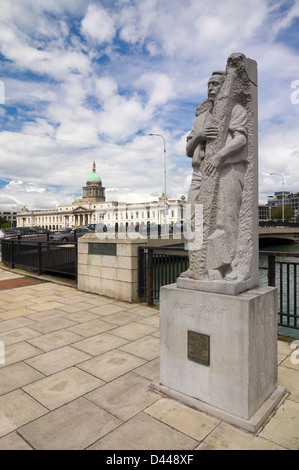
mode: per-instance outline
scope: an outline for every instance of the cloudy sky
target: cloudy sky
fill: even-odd
[[[195,108],[206,98],[206,84],[212,70],[225,68],[227,57],[233,52],[241,52],[258,63],[259,85],[259,201],[265,203],[269,194],[282,189],[299,192],[299,0],[289,0],[160,0],[0,0],[0,210],[20,209],[24,204],[30,209],[53,207],[71,202],[82,195],[82,188],[95,160],[106,191],[107,199],[144,202],[156,199],[164,190],[164,145],[162,137],[148,136],[150,132],[163,135],[166,145],[167,167],[167,195],[174,199],[187,194],[191,173],[191,163],[185,152],[185,139],[193,124]]]

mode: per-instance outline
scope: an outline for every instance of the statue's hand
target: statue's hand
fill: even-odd
[[[216,154],[208,160],[206,165],[205,168],[205,174],[208,176],[214,176],[214,175],[216,172],[216,170],[219,166],[221,162],[221,159],[219,155],[217,154]]]
[[[198,136],[200,139],[201,140],[211,140],[216,138],[218,134],[218,127],[211,126],[203,129],[198,135]]]

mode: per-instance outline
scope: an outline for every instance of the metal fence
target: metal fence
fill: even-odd
[[[299,329],[299,253],[260,252],[260,258],[261,262],[260,271],[260,284],[278,287],[278,325],[290,328]],[[160,287],[168,284],[175,283],[180,274],[187,269],[189,265],[189,261],[187,253],[183,247],[159,248],[153,248],[141,247],[139,250],[139,297],[150,305],[159,305],[159,299]]]
[[[18,268],[37,273],[39,276],[43,273],[53,274],[75,279],[77,278],[77,243],[64,243],[64,244],[46,241],[29,241],[13,239],[2,240],[2,262],[13,268]]]
[[[189,267],[189,260],[187,252],[185,251],[183,247],[171,247],[155,248],[139,247],[139,298],[147,301],[149,305],[153,305],[159,303],[160,287],[162,286],[176,282],[177,277]]]
[[[260,271],[265,270],[267,274],[267,283],[264,279],[264,284],[277,287],[278,291],[278,325],[284,327],[299,329],[299,253],[285,252],[274,252],[260,251],[260,258],[262,261],[260,267]],[[260,280],[263,284],[263,276],[261,271]]]

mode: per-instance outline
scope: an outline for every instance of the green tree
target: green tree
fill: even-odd
[[[275,207],[272,207],[271,214],[271,219],[275,219],[282,220],[282,205]],[[284,209],[284,219],[287,220],[291,219],[293,216],[293,206],[290,204],[285,204]]]
[[[0,227],[4,226],[2,225],[5,224],[7,222],[5,218],[1,216],[0,217]]]

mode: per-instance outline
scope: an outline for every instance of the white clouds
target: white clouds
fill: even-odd
[[[11,180],[7,185],[0,189],[0,198],[1,210],[5,210],[7,207],[9,211],[13,206],[13,210],[20,210],[23,205],[24,205],[24,201],[31,201],[34,205],[34,200],[36,200],[37,194],[41,194],[46,192],[46,188],[40,187],[38,185],[31,183],[26,183],[20,180]],[[39,195],[39,199],[42,205],[42,201]]]
[[[143,74],[139,79],[134,82],[135,88],[146,95],[146,101],[141,94],[136,92],[131,96],[126,96],[120,95],[117,84],[113,78],[109,76],[102,77],[96,80],[95,85],[96,95],[103,109],[97,115],[98,131],[103,134],[118,141],[128,138],[143,128],[145,124],[154,114],[156,108],[168,102],[173,96],[172,84],[170,78],[165,74],[152,73],[148,74]]]
[[[91,4],[88,7],[86,14],[81,23],[82,29],[83,34],[87,37],[93,39],[97,44],[101,44],[107,42],[111,42],[115,34],[115,24],[113,19],[105,9],[98,5]]]
[[[118,15],[118,22],[120,29],[120,35],[121,39],[131,44],[143,43],[152,32],[155,24],[159,19],[157,12],[157,0],[142,0],[130,5],[125,5]]]
[[[260,200],[266,203],[267,196],[275,191],[281,190],[282,181],[279,177],[270,176],[267,174],[274,172],[282,175],[285,182],[285,190],[295,192],[299,192],[299,174],[298,170],[299,156],[298,129],[298,121],[290,125],[287,129],[281,124],[273,124],[264,137],[260,141],[259,149],[260,159]]]
[[[95,82],[95,88],[98,99],[100,103],[104,103],[118,92],[118,87],[116,82],[112,77],[108,76],[103,76],[101,77],[96,79]]]
[[[137,87],[145,90],[148,96],[148,107],[157,106],[167,103],[174,95],[172,83],[170,77],[165,74],[157,73],[150,73],[146,74],[143,74],[139,79],[134,82]]]
[[[163,189],[161,143],[144,135],[150,131],[163,134],[167,140],[169,194],[179,198],[186,190],[184,184],[191,172],[191,162],[185,155],[185,137],[192,126],[195,108],[206,95],[206,82],[211,71],[225,67],[227,56],[234,51],[241,51],[258,62],[259,78],[260,164],[263,171],[287,171],[286,181],[296,191],[298,159],[297,146],[299,107],[291,103],[291,82],[299,79],[299,68],[296,53],[286,44],[274,42],[279,32],[291,25],[298,12],[298,1],[287,10],[285,2],[279,1],[270,4],[267,0],[216,0],[211,3],[200,0],[120,0],[116,1],[96,0],[89,2],[81,0],[43,0],[15,2],[1,0],[0,37],[0,50],[5,60],[5,103],[0,109],[3,125],[26,133],[45,136],[49,139],[0,132],[0,173],[5,180],[23,181],[18,185],[14,183],[6,187],[5,194],[20,199],[31,208],[46,207],[55,202],[69,202],[74,194],[79,194],[91,167],[91,162],[95,160],[104,185],[109,188],[129,188],[125,196],[143,202],[156,192]],[[116,191],[106,191],[110,198]],[[261,194],[265,184],[261,178]]]

